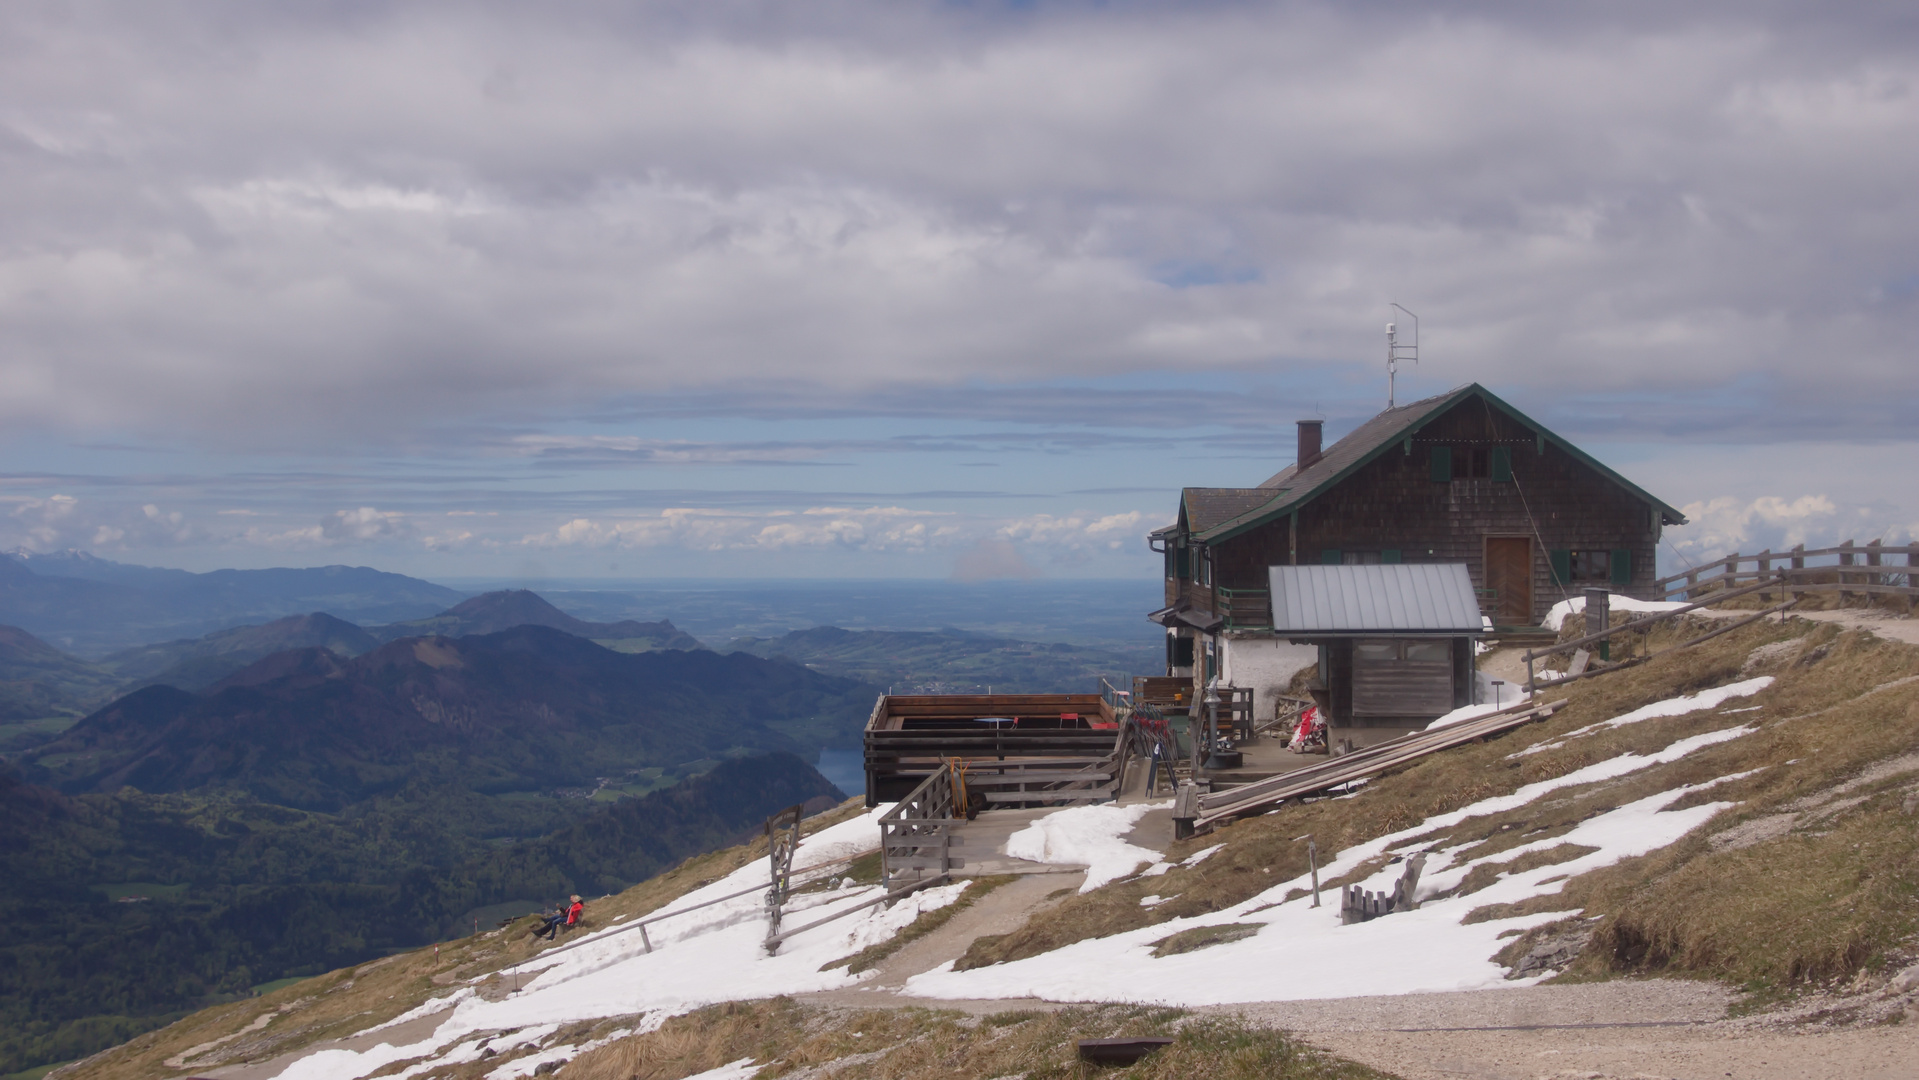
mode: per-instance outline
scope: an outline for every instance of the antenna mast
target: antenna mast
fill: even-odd
[[[1394,408],[1396,401],[1396,375],[1398,361],[1403,358],[1412,360],[1416,365],[1418,358],[1419,324],[1418,316],[1397,303],[1391,303],[1391,307],[1400,311],[1414,321],[1413,341],[1409,344],[1397,341],[1397,324],[1389,322],[1386,327],[1388,351],[1389,393],[1388,409]]]

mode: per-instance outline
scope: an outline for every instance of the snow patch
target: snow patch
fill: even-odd
[[[751,1058],[743,1058],[734,1062],[687,1077],[686,1080],[750,1080],[757,1073],[759,1068]]]
[[[1750,696],[1764,690],[1775,682],[1772,676],[1763,676],[1745,681],[1653,703],[1613,718],[1586,726],[1567,733],[1555,741],[1528,747],[1507,757],[1511,759],[1560,748],[1572,740],[1596,732],[1657,718],[1671,717],[1715,708],[1732,698]]]
[[[1653,613],[1670,611],[1689,606],[1689,602],[1671,602],[1643,601],[1615,593],[1608,599],[1608,610],[1614,612]],[[1581,596],[1562,601],[1551,608],[1541,624],[1546,628],[1558,633],[1567,617],[1585,612],[1585,598]]]
[[[1119,1001],[1188,1006],[1256,1001],[1488,989],[1538,980],[1511,981],[1491,958],[1514,932],[1566,917],[1565,911],[1472,923],[1463,920],[1476,909],[1558,892],[1567,879],[1671,844],[1734,803],[1715,802],[1679,810],[1665,809],[1687,795],[1733,778],[1680,786],[1591,817],[1567,834],[1474,859],[1469,847],[1432,852],[1420,889],[1422,907],[1365,923],[1341,926],[1336,903],[1317,908],[1283,899],[1289,890],[1309,888],[1308,876],[1281,883],[1229,909],[1080,942],[1039,956],[958,973],[947,965],[909,979],[901,993],[946,999],[1032,996],[1061,1001]],[[1322,878],[1337,877],[1425,832],[1530,803],[1558,788],[1624,775],[1751,732],[1737,727],[1676,742],[1654,755],[1627,755],[1466,807],[1345,851],[1320,871]],[[1562,844],[1576,844],[1597,849],[1574,860],[1502,876],[1487,888],[1464,897],[1430,898],[1456,886],[1475,866]],[[1151,944],[1171,934],[1201,926],[1248,922],[1268,924],[1277,930],[1193,953],[1154,958]],[[1359,884],[1372,891],[1389,891],[1404,867],[1390,864]]]
[[[1121,840],[1147,812],[1171,806],[1170,800],[1122,807],[1109,804],[1080,806],[1061,810],[1041,818],[1009,837],[1004,850],[1008,856],[1042,863],[1086,866],[1086,877],[1078,892],[1085,893],[1114,880],[1134,874],[1141,866],[1159,863],[1159,853]]]

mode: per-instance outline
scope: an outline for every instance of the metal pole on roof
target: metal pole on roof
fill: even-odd
[[[1389,395],[1388,409],[1394,408],[1396,403],[1396,378],[1397,362],[1401,357],[1409,358],[1416,364],[1418,360],[1419,326],[1419,319],[1416,314],[1396,303],[1391,303],[1391,307],[1402,312],[1414,321],[1413,341],[1409,344],[1400,344],[1397,340],[1397,325],[1389,322],[1386,327],[1388,349]]]

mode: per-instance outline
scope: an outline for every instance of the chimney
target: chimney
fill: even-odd
[[[1323,420],[1298,420],[1297,466],[1296,471],[1301,472],[1317,462],[1322,457],[1322,442]]]

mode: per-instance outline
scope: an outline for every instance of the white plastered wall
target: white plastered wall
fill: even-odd
[[[1284,694],[1296,672],[1317,662],[1317,650],[1314,646],[1292,644],[1278,637],[1222,637],[1220,642],[1222,651],[1221,667],[1222,685],[1254,689],[1254,716],[1262,719],[1272,716],[1276,694]]]

